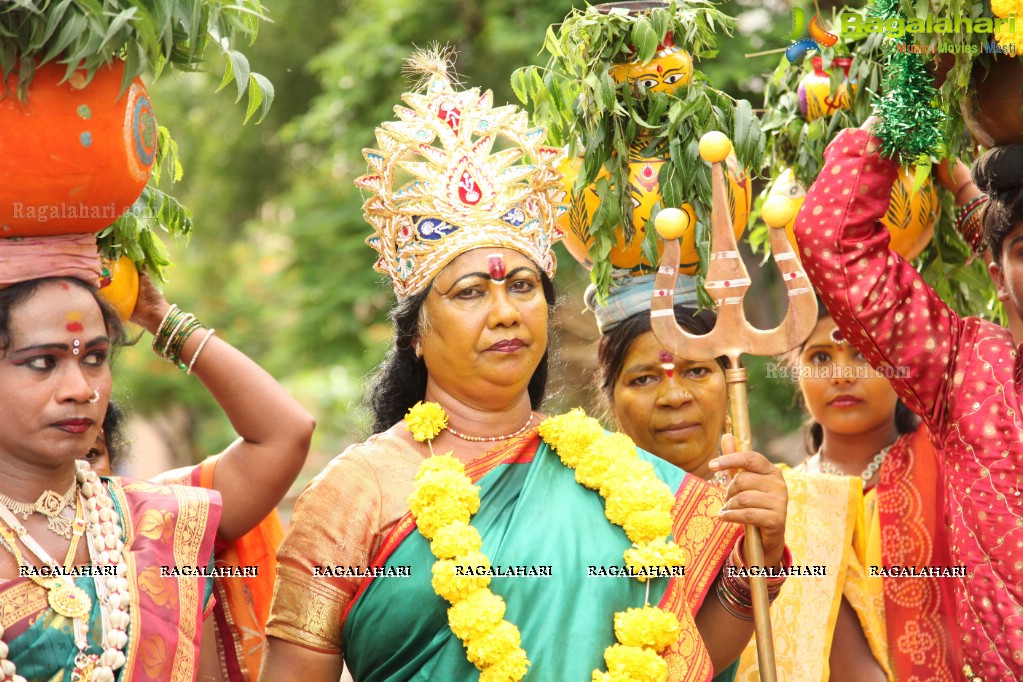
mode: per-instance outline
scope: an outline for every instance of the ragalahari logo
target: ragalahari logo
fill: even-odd
[[[785,51],[786,58],[791,63],[799,59],[802,55],[811,50],[818,50],[822,47],[832,47],[838,42],[838,37],[828,31],[821,25],[818,15],[814,16],[807,27],[806,14],[802,8],[792,8],[793,29],[788,38],[794,41]],[[808,32],[810,38],[802,38],[804,32]]]

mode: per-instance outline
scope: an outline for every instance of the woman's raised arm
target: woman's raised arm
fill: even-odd
[[[254,527],[278,504],[296,478],[305,461],[315,423],[310,414],[269,374],[243,353],[201,325],[189,336],[178,354],[179,360],[197,376],[223,410],[239,437],[221,455],[214,472],[213,488],[220,492],[224,502],[219,534],[225,542],[237,539]],[[140,273],[139,299],[132,319],[160,338],[172,336],[171,324],[162,325],[172,308],[145,273]]]

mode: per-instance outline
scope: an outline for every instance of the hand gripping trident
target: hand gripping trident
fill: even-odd
[[[710,133],[701,139],[700,150],[702,158],[712,164],[712,236],[710,262],[704,286],[716,303],[717,321],[711,333],[700,336],[689,334],[677,324],[674,315],[674,292],[680,258],[679,239],[666,239],[651,304],[651,327],[658,341],[676,356],[699,361],[711,360],[723,355],[728,359],[729,369],[725,370],[733,431],[738,452],[751,449],[746,370],[741,365],[740,356],[744,353],[762,356],[774,356],[794,349],[808,338],[816,322],[817,304],[812,288],[782,229],[793,216],[791,208],[787,211],[777,205],[765,206],[763,214],[770,229],[770,240],[773,257],[781,272],[791,302],[779,327],[767,331],[754,328],[746,319],[742,303],[751,281],[737,249],[729,207],[726,199],[723,163],[732,145],[721,133]],[[763,576],[751,576],[751,589],[760,678],[764,682],[773,682],[777,680],[767,591]],[[758,527],[745,525],[746,562],[751,566],[764,566],[763,544]]]

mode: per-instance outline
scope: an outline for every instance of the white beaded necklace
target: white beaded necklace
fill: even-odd
[[[884,461],[888,453],[895,444],[894,441],[877,453],[860,475],[864,487],[866,487],[877,472]],[[821,472],[830,474],[846,476],[848,475],[823,458],[822,451],[820,447],[816,454],[818,458],[818,465]]]
[[[126,664],[124,650],[128,640],[126,632],[130,621],[129,611],[130,601],[129,583],[125,576],[127,568],[123,560],[123,543],[120,522],[108,491],[86,462],[78,461],[76,465],[76,478],[80,485],[90,531],[87,535],[90,559],[95,567],[113,567],[113,575],[103,575],[95,579],[96,592],[100,602],[103,622],[103,653],[99,655],[84,653],[88,646],[88,617],[91,607],[81,616],[73,618],[75,643],[79,650],[71,677],[71,682],[114,682],[115,672]],[[0,680],[14,682],[26,682],[22,676],[17,675],[15,665],[8,659],[9,647],[2,640],[4,628],[0,624]],[[58,565],[18,523],[14,529],[24,544],[43,563],[50,566]]]

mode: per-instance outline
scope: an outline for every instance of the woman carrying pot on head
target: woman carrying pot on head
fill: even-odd
[[[246,533],[253,515],[265,516],[288,488],[304,459],[312,426],[311,418],[261,368],[231,346],[183,316],[172,325],[169,306],[139,306],[135,320],[154,333],[172,360],[191,369],[225,408],[241,437],[223,455],[211,490],[98,477],[80,457],[95,444],[111,392],[110,356],[125,339],[119,318],[96,293],[100,268],[93,236],[0,241],[0,259],[7,264],[0,287],[0,476],[0,601],[23,606],[15,611],[4,611],[0,635],[0,669],[7,678],[35,680],[72,679],[113,681],[127,672],[135,679],[196,679],[202,619],[210,602],[209,583],[193,569],[209,565],[215,540],[231,541]],[[239,373],[246,373],[265,390],[259,398],[233,391]],[[256,464],[280,457],[292,463],[286,481]],[[280,418],[268,429],[263,417],[269,400]],[[264,496],[238,495],[255,487],[264,490]]]
[[[909,263],[889,251],[889,236],[878,219],[885,214],[897,165],[879,154],[881,142],[870,133],[876,120],[872,116],[860,130],[844,130],[826,149],[824,168],[808,193],[794,230],[807,273],[831,312],[842,337],[859,350],[873,367],[887,372],[899,398],[923,420],[938,454],[945,504],[943,523],[947,524],[951,562],[966,569],[954,579],[957,620],[961,626],[964,667],[956,672],[971,680],[1017,680],[1023,678],[1023,511],[1020,504],[1023,451],[1020,423],[1020,354],[1009,330],[976,318],[960,317],[941,300]],[[1020,206],[1023,147],[1011,145],[991,150],[974,163],[973,174],[977,187],[991,198],[979,216],[984,239],[992,252],[991,272],[1004,303],[1023,311],[1023,211]]]
[[[725,496],[698,479],[636,448],[626,436],[607,433],[579,411],[553,418],[539,414],[547,377],[549,321],[560,177],[555,168],[561,151],[543,146],[543,130],[529,128],[525,114],[513,106],[492,108],[490,92],[453,90],[441,54],[415,60],[427,73],[425,91],[407,94],[397,122],[377,130],[379,149],[365,152],[372,172],[357,182],[370,193],[364,208],[377,233],[368,241],[381,254],[376,267],[391,276],[397,295],[395,343],[371,390],[375,434],[336,458],[303,493],[282,547],[262,679],[338,680],[343,659],[355,680],[564,680],[591,679],[710,680],[715,669],[729,665],[753,632],[751,626],[705,595],[735,547],[740,528],[716,518]],[[736,514],[783,526],[782,510],[731,500]],[[783,543],[767,541],[764,550],[772,565],[782,561]],[[708,652],[705,642],[723,646],[726,639],[732,649]],[[396,176],[401,169],[412,173],[406,186]],[[490,153],[496,136],[505,151]]]

